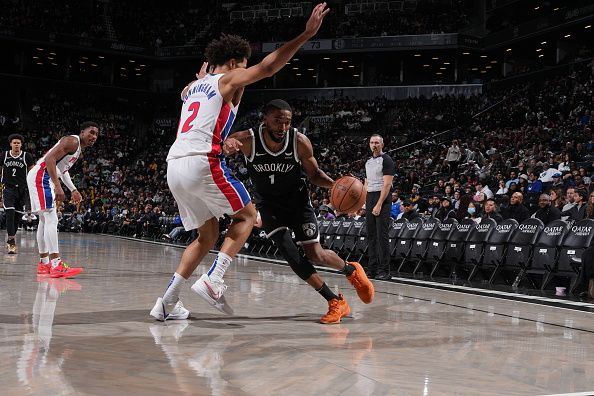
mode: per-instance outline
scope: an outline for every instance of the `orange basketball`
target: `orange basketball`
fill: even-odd
[[[363,183],[355,177],[349,176],[344,176],[337,180],[331,190],[330,197],[330,204],[338,211],[347,213],[351,213],[355,212],[361,208],[365,202],[366,198],[366,192]]]

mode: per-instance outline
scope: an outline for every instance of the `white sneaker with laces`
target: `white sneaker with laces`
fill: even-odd
[[[208,303],[219,311],[229,315],[233,315],[233,310],[227,303],[223,294],[227,287],[222,281],[220,282],[210,280],[207,274],[203,274],[190,288]]]
[[[175,305],[170,304],[166,304],[160,296],[156,302],[154,308],[150,311],[150,315],[160,321],[171,320],[177,320],[188,319],[190,312],[185,308],[179,299]]]

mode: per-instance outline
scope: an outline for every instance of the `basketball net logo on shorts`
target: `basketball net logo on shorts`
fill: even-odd
[[[316,229],[316,225],[313,223],[304,223],[306,224],[302,224],[302,228],[305,235],[305,236],[309,237],[313,237],[315,235]]]

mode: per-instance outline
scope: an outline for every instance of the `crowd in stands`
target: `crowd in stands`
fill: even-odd
[[[395,158],[397,172],[393,183],[394,218],[406,211],[446,218],[495,216],[522,218],[529,216],[560,216],[572,220],[592,216],[591,183],[593,179],[594,141],[592,130],[594,77],[591,64],[581,64],[570,74],[509,88],[496,89],[477,97],[416,98],[402,101],[341,99],[312,101],[300,100],[291,101],[294,108],[294,125],[305,124],[321,168],[334,178],[346,173],[364,178],[363,164],[369,153],[367,142],[370,133],[379,132],[385,135],[386,150]],[[101,124],[101,133],[96,146],[86,151],[71,173],[85,200],[78,208],[69,203],[62,208],[61,230],[117,233],[122,235],[158,237],[165,233],[172,239],[185,235],[180,229],[174,234],[170,234],[180,223],[175,203],[167,188],[165,157],[175,134],[176,122],[166,127],[153,125],[140,135],[135,134],[133,111],[118,103],[92,99],[90,94],[67,97],[54,93],[34,99],[31,115],[36,128],[23,128],[22,123],[10,125],[11,132],[21,132],[27,139],[24,148],[38,158],[63,135],[77,132],[77,123],[89,119]],[[258,107],[246,105],[242,108],[234,129],[258,126]],[[311,186],[311,199],[317,210],[328,207],[328,191]],[[252,188],[241,156],[227,159],[237,176]],[[332,122],[322,124],[308,123],[308,119],[328,117]],[[469,116],[497,103],[495,107],[475,119]],[[164,107],[172,114],[178,113],[176,102]],[[575,209],[567,205],[577,201],[587,203]],[[359,125],[351,130],[347,124],[358,120]],[[403,148],[397,148],[418,140],[422,142]],[[435,133],[456,126],[447,134]],[[548,202],[561,213],[548,209]]]
[[[36,30],[48,33],[58,33],[82,37],[105,38],[106,31],[101,20],[97,16],[92,4],[69,0],[62,1],[52,0],[40,2],[32,2],[4,0],[0,2],[2,9],[0,16],[0,26],[6,28]]]
[[[0,20],[0,26],[17,29],[38,30],[49,33],[57,33],[117,41],[122,43],[150,47],[201,45],[223,32],[238,34],[252,42],[278,41],[292,38],[301,32],[309,15],[278,18],[280,19],[230,20],[230,12],[245,9],[246,5],[241,2],[230,9],[220,2],[212,0],[201,1],[199,7],[189,0],[165,3],[156,1],[133,1],[124,3],[114,2],[108,3],[94,2],[82,4],[69,0],[65,2],[50,1],[38,3],[30,3],[17,0],[4,0]],[[468,23],[463,13],[451,7],[440,8],[430,2],[419,1],[416,10],[398,12],[385,10],[346,15],[342,6],[332,10],[317,37],[322,38],[379,36],[406,34],[422,34],[454,32]],[[107,20],[112,21],[113,31],[109,31]],[[275,7],[274,2],[266,2],[267,7]]]

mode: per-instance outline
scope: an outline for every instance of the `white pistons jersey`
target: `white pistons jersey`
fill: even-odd
[[[178,158],[199,155],[217,156],[222,154],[221,144],[229,133],[237,112],[238,106],[234,106],[224,101],[219,89],[219,80],[225,74],[208,74],[203,78],[192,83],[182,99],[183,102],[176,140],[171,147],[168,154],[167,161]]]
[[[78,135],[69,135],[76,138],[78,142],[78,146],[76,150],[73,154],[67,154],[61,158],[56,162],[56,167],[58,176],[60,177],[70,169],[79,158],[81,153],[80,138]],[[45,159],[48,153],[55,149],[62,139],[60,139],[44,156],[37,161],[36,165],[39,165],[43,168],[45,168]]]

